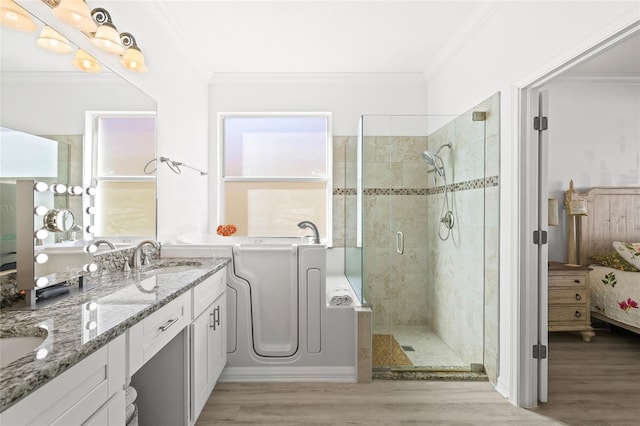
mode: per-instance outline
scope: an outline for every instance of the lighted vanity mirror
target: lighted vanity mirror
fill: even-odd
[[[155,120],[156,102],[122,77],[103,66],[100,73],[79,72],[72,64],[75,47],[67,55],[40,49],[36,41],[44,24],[33,16],[38,28],[33,32],[19,32],[0,26],[0,140],[2,163],[0,170],[0,207],[3,211],[0,226],[0,266],[4,270],[14,269],[16,260],[15,222],[16,206],[16,180],[21,179],[42,180],[49,184],[61,183],[69,187],[97,187],[93,214],[89,214],[85,197],[48,192],[35,202],[51,211],[48,224],[58,229],[41,242],[44,248],[82,250],[91,239],[106,239],[121,247],[145,239],[156,239]],[[11,154],[9,139],[17,136],[30,142],[22,144],[20,152]],[[142,137],[144,131],[145,147],[139,150],[136,145]],[[21,157],[21,162],[7,162],[16,156]],[[113,168],[114,164],[124,165],[125,169]],[[40,221],[46,228],[47,220],[41,217]],[[122,142],[113,144],[105,137]],[[93,233],[87,231],[87,226],[93,226]],[[58,23],[49,23],[55,28]]]

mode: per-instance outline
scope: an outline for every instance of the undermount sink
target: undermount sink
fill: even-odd
[[[7,336],[0,338],[0,368],[3,368],[12,362],[32,352],[45,341],[46,336]]]
[[[165,274],[169,274],[188,271],[198,267],[202,265],[202,262],[192,261],[167,261],[147,266],[141,273],[145,276],[152,276]]]

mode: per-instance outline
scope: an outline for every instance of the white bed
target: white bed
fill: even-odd
[[[640,334],[640,280],[640,272],[631,272],[595,263],[593,257],[602,255],[603,259],[617,252],[612,242],[640,242],[640,187],[603,187],[593,188],[584,193],[579,193],[574,190],[572,181],[571,187],[565,194],[565,202],[578,200],[586,210],[586,215],[569,216],[567,248],[569,262],[587,266],[593,269],[589,274],[591,317],[629,330]]]

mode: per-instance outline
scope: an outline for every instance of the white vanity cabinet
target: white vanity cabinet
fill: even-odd
[[[0,425],[67,425],[78,424],[123,425],[125,421],[125,399],[123,387],[125,382],[125,337],[122,335],[112,341],[12,406],[0,414]]]
[[[194,319],[191,325],[191,418],[194,423],[208,399],[226,363],[226,268],[224,268],[194,288],[192,292],[193,298],[193,313]]]

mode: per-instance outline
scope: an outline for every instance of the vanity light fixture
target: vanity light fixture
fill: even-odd
[[[97,251],[98,247],[94,244],[91,244],[84,247],[84,251],[88,253],[94,253]]]
[[[12,0],[0,0],[0,24],[8,28],[19,31],[28,32],[32,32],[36,30],[36,25],[31,18],[28,12],[27,12]]]
[[[80,186],[76,185],[74,186],[69,186],[68,191],[69,194],[72,195],[82,195],[83,191],[83,188]]]
[[[90,226],[87,226],[85,230],[86,230],[87,233],[92,234],[95,232],[95,227],[92,225],[88,225]]]
[[[86,208],[86,213],[90,215],[92,215],[96,213],[96,208],[92,206],[90,206]]]
[[[90,264],[86,264],[83,266],[83,270],[86,272],[93,272],[97,271],[98,267],[97,264],[93,263],[88,263]]]
[[[35,231],[34,234],[35,239],[42,240],[46,239],[48,237],[49,233],[46,229],[42,228]]]
[[[61,0],[59,4],[52,10],[55,16],[62,21],[87,33],[92,33],[96,32],[98,28],[91,15],[90,10],[85,0]]]
[[[78,49],[72,62],[74,66],[82,71],[87,72],[101,72],[101,67],[97,60],[83,50],[82,49]]]
[[[38,277],[34,280],[36,288],[41,288],[47,286],[47,285],[49,282],[48,278],[46,277]]]
[[[92,196],[96,195],[97,191],[95,187],[87,187],[85,192],[87,193],[85,194]]]
[[[148,70],[145,64],[145,59],[134,38],[130,33],[120,33],[120,38],[123,45],[127,48],[120,61],[123,66],[132,71],[139,72],[147,72]]]
[[[99,48],[109,53],[121,55],[124,54],[124,48],[121,41],[120,36],[115,26],[113,25],[110,14],[104,8],[96,8],[91,11],[91,16],[98,25],[97,29],[91,40],[92,43]]]
[[[36,41],[37,45],[42,48],[56,53],[66,54],[72,51],[72,47],[67,39],[49,26],[45,26],[41,31],[40,36]]]
[[[44,253],[40,253],[34,256],[34,262],[40,264],[46,263],[48,260],[48,255]]]

